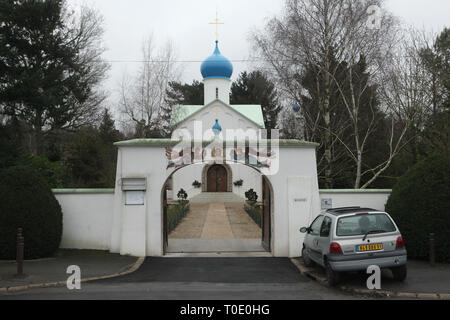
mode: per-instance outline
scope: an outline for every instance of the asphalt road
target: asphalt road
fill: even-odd
[[[83,283],[80,290],[69,290],[65,288],[52,288],[36,289],[14,293],[0,294],[0,300],[31,299],[138,299],[203,300],[276,300],[364,299],[334,289],[328,288],[300,274],[288,258],[147,258],[141,267],[135,273],[116,278]]]

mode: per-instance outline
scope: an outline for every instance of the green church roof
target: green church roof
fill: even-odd
[[[250,121],[254,123],[261,128],[265,128],[264,120],[261,105],[228,105],[219,100],[216,100],[212,102],[205,106],[201,105],[178,105],[173,107],[172,118],[172,125],[176,125],[187,119],[193,115],[208,107],[208,106],[217,101],[219,101],[225,105],[229,107],[243,116]]]

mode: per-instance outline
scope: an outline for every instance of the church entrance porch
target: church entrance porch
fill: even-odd
[[[229,165],[225,163],[217,163],[213,162],[204,166],[201,173],[202,185],[201,190],[204,194],[208,192],[210,193],[233,192],[233,188],[232,184],[233,180],[233,171]]]

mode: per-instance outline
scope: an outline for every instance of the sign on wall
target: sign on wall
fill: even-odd
[[[333,207],[332,204],[332,199],[330,198],[323,198],[325,199],[321,199],[321,208],[324,209],[331,209]]]
[[[125,205],[144,205],[144,191],[125,191]]]
[[[147,188],[147,182],[146,178],[122,178],[121,182],[122,188],[125,194],[125,205],[144,205],[144,195]]]

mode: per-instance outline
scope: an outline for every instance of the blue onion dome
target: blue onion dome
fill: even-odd
[[[296,102],[293,106],[293,110],[296,112],[298,112],[300,109],[300,105],[297,103]]]
[[[214,120],[216,121],[214,127],[213,125],[212,129],[215,135],[219,135],[222,131],[222,127],[219,124],[218,119]]]
[[[218,46],[218,42],[216,39],[216,45],[214,53],[203,62],[201,66],[201,72],[204,79],[215,78],[221,78],[230,79],[232,75],[233,71],[233,66],[231,62],[225,57],[221,54]]]

